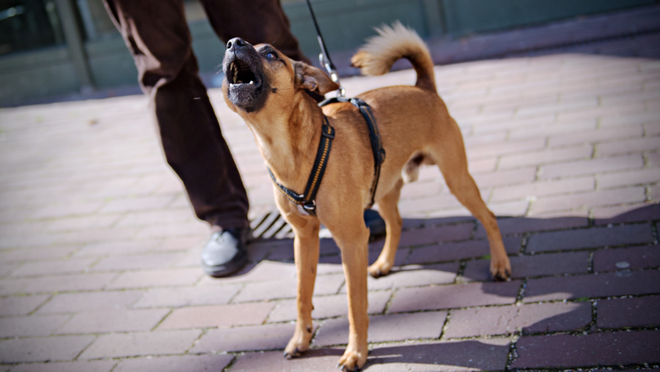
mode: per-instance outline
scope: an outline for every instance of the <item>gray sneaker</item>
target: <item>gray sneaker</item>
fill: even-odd
[[[202,267],[206,274],[216,278],[229,275],[243,268],[248,260],[248,254],[245,247],[251,231],[249,227],[229,229],[213,233],[203,250],[201,259],[202,263]]]

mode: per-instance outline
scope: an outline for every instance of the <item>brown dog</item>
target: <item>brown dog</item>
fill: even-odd
[[[276,188],[274,192],[278,207],[295,232],[294,244],[298,286],[297,299],[297,324],[295,332],[285,351],[285,357],[293,357],[308,349],[312,334],[312,298],[319,254],[319,230],[321,222],[329,229],[340,249],[348,294],[349,339],[347,348],[339,363],[345,369],[351,370],[363,367],[368,356],[367,272],[374,276],[387,275],[393,266],[402,226],[397,204],[404,181],[415,181],[420,164],[437,164],[453,194],[485,227],[490,245],[492,274],[505,279],[511,271],[495,217],[485,204],[475,183],[469,174],[461,132],[436,91],[433,64],[426,46],[415,32],[395,23],[393,28],[386,27],[354,56],[352,62],[366,75],[380,75],[386,73],[397,59],[406,58],[410,60],[417,74],[416,86],[394,86],[367,92],[358,96],[370,105],[375,116],[387,157],[382,166],[379,185],[375,197],[381,215],[385,221],[387,234],[383,250],[375,263],[368,267],[367,252],[369,234],[363,220],[363,210],[371,201],[370,189],[374,176],[374,162],[365,122],[357,109],[349,103],[336,103],[321,108],[304,90],[325,94],[339,87],[323,72],[311,66],[288,59],[270,45],[261,44],[254,47],[238,37],[229,41],[223,64],[226,77],[222,87],[227,105],[244,119],[254,134],[263,158],[279,183],[299,192],[305,189],[319,147],[324,114],[335,131],[335,138],[316,200],[317,217],[306,215]]]

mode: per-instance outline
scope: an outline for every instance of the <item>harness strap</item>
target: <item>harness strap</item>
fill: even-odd
[[[271,170],[267,168],[269,174],[273,182],[286,197],[295,204],[300,206],[309,214],[316,216],[316,208],[315,199],[327,165],[327,160],[329,156],[333,139],[335,138],[335,130],[329,123],[327,118],[324,114],[324,123],[322,127],[322,133],[315,161],[304,192],[303,194],[299,194],[278,183],[274,175]]]
[[[322,107],[329,104],[341,102],[348,102],[357,107],[364,118],[369,130],[369,137],[372,149],[374,160],[374,178],[370,192],[371,192],[371,201],[367,208],[371,208],[373,206],[379,180],[381,166],[385,159],[386,155],[377,126],[369,105],[362,100],[357,98],[336,97],[327,99],[319,103],[319,106]]]

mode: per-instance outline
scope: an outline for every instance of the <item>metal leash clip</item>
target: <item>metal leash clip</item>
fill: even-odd
[[[319,59],[320,65],[324,67],[330,76],[332,81],[336,83],[340,86],[337,92],[337,97],[345,97],[345,89],[341,85],[336,69],[330,58],[322,36],[314,13],[311,5],[310,0],[306,0],[308,7],[310,11],[315,28],[317,33],[317,37],[321,51],[319,55]]]

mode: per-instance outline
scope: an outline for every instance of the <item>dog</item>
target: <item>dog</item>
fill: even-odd
[[[403,183],[416,180],[420,165],[438,165],[451,192],[485,227],[490,247],[492,275],[501,279],[509,277],[511,269],[494,214],[487,208],[469,171],[461,131],[437,93],[432,59],[426,45],[416,33],[397,22],[392,27],[386,26],[353,56],[351,63],[365,75],[384,75],[398,59],[407,58],[418,75],[415,86],[392,86],[370,91],[357,96],[371,106],[387,156],[382,165],[377,192],[373,197],[386,224],[386,236],[384,247],[377,260],[369,267],[367,253],[369,233],[363,220],[363,210],[370,205],[375,162],[366,125],[358,109],[349,103],[335,103],[321,108],[307,91],[322,95],[339,88],[323,70],[292,60],[268,44],[252,45],[237,37],[229,41],[223,63],[225,78],[221,88],[228,106],[243,118],[253,133],[264,161],[277,182],[299,192],[306,186],[322,136],[325,115],[335,134],[327,165],[315,199],[316,215],[311,215],[295,204],[275,185],[274,190],[277,206],[295,233],[294,246],[297,277],[297,324],[293,336],[284,351],[285,358],[296,357],[309,348],[313,327],[311,313],[313,309],[312,299],[319,255],[319,231],[321,223],[328,228],[340,249],[348,296],[349,341],[338,365],[345,370],[362,369],[368,356],[367,273],[375,277],[389,274],[393,266],[403,224],[397,205]]]

